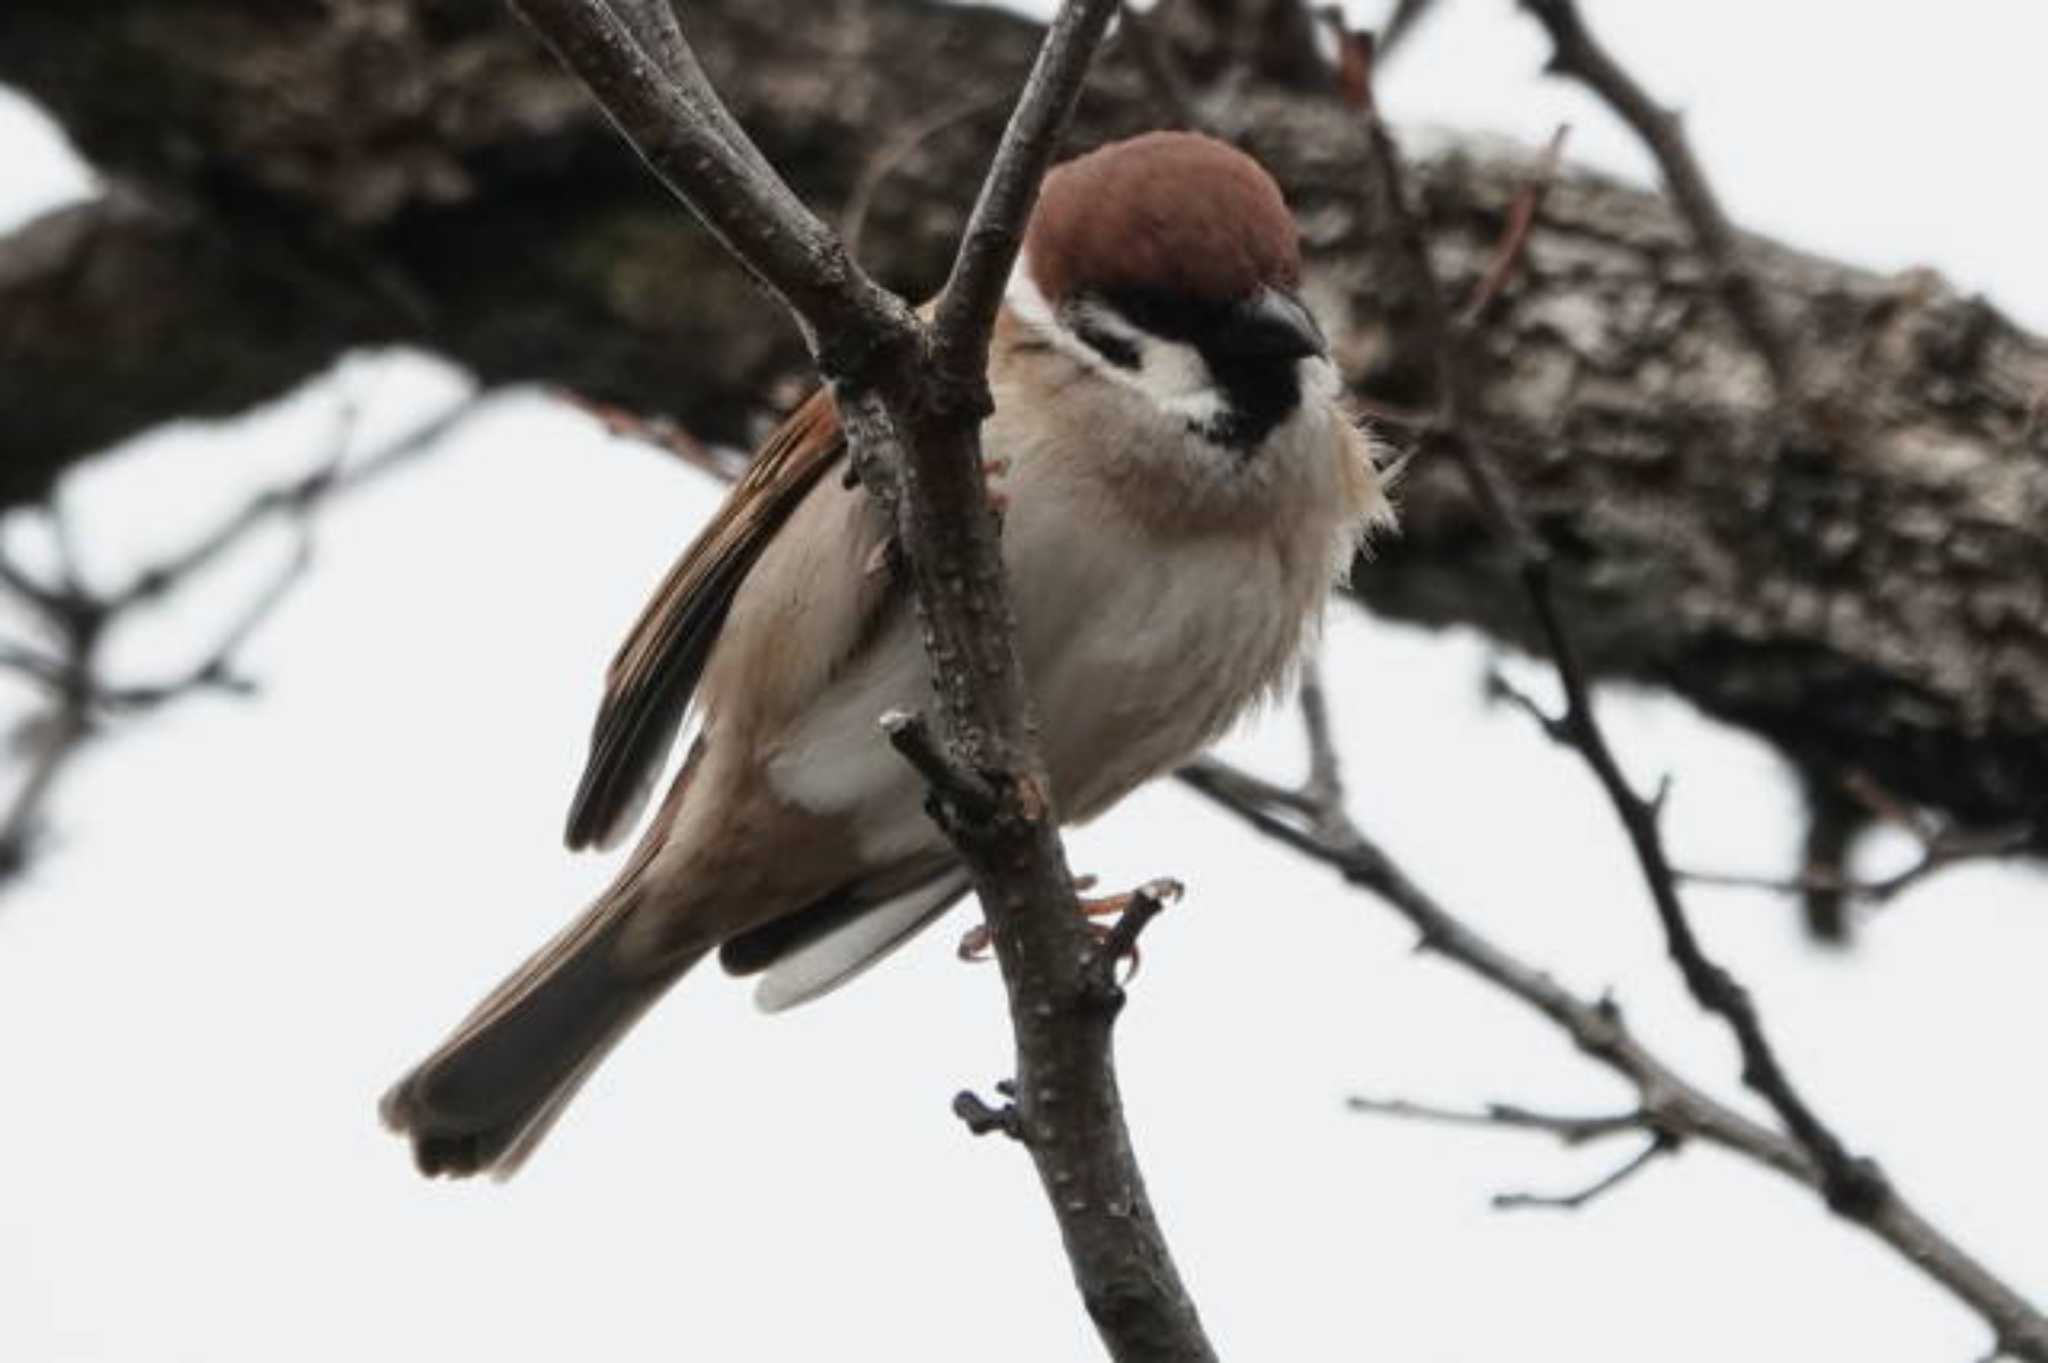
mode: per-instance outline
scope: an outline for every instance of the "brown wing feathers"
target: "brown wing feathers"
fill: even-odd
[[[607,674],[606,691],[593,728],[589,756],[568,816],[566,840],[571,849],[610,845],[631,825],[673,742],[739,586],[773,534],[825,470],[840,459],[845,445],[831,397],[821,389],[791,414],[764,445],[739,484],[662,583],[613,660]]]

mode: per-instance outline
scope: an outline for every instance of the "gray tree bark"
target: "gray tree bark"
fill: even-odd
[[[0,8],[0,79],[39,99],[113,188],[0,241],[0,508],[36,500],[68,465],[166,419],[232,413],[290,388],[354,346],[417,344],[467,365],[487,384],[540,380],[678,420],[704,440],[743,443],[809,382],[800,340],[705,234],[684,224],[578,88],[495,0],[105,0],[92,6],[27,0]],[[1746,257],[1814,359],[1819,417],[1791,420],[1662,198],[1580,172],[1553,185],[1521,270],[1487,319],[1481,387],[1486,431],[1559,563],[1559,583],[1594,668],[1661,685],[1773,742],[1825,789],[1852,772],[1974,828],[2024,825],[2048,849],[2048,348],[1929,273],[1882,277],[1750,238]],[[935,288],[1040,30],[1013,15],[909,0],[707,0],[685,16],[709,72],[768,156],[828,216],[860,203],[859,255],[883,281],[917,295]],[[1219,0],[1184,0],[1169,27],[1204,112],[1273,167],[1305,225],[1315,299],[1359,394],[1384,407],[1427,408],[1427,363],[1412,343],[1412,285],[1388,261],[1356,116],[1332,96],[1281,5],[1246,26]],[[1532,642],[1519,585],[1451,469],[1424,445],[1403,491],[1404,533],[1357,576],[1358,595],[1382,615]],[[1410,177],[1440,270],[1456,289],[1476,283],[1532,158],[1477,143],[1423,159]],[[1085,95],[1073,141],[1086,145],[1163,120],[1133,60],[1112,48]]]

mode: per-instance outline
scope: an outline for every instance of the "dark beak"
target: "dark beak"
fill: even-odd
[[[1218,339],[1220,349],[1233,356],[1288,361],[1327,353],[1327,341],[1307,307],[1293,293],[1267,288],[1234,305]]]

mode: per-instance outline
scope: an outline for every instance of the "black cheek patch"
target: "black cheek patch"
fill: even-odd
[[[1199,352],[1224,400],[1224,410],[1214,418],[1193,425],[1198,434],[1247,455],[1295,412],[1301,401],[1300,373],[1296,356],[1260,352],[1259,346],[1246,346],[1239,314],[1229,304],[1151,291],[1122,290],[1104,296],[1103,301],[1138,328],[1164,339],[1191,345]]]

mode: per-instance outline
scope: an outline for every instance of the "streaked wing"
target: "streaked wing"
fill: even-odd
[[[633,826],[662,767],[739,586],[777,530],[821,475],[841,459],[846,447],[834,404],[822,388],[794,411],[762,447],[742,479],[658,588],[610,664],[585,768],[570,809],[565,838],[571,849],[613,845]]]

